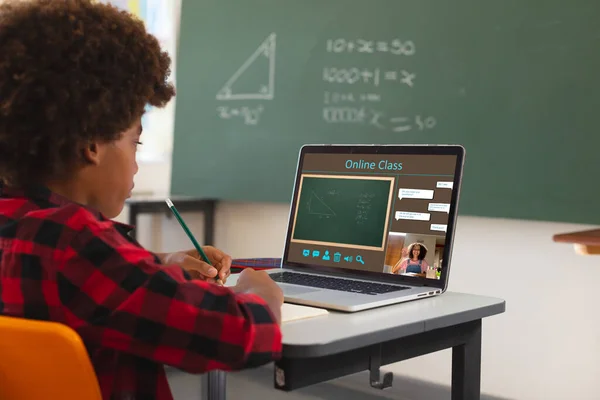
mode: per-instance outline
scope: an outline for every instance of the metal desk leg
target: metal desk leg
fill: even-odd
[[[220,371],[212,371],[207,373],[202,376],[202,400],[226,400],[226,372]]]
[[[214,245],[214,231],[215,209],[216,209],[214,201],[209,201],[206,205],[204,211],[204,240],[207,245]]]
[[[130,233],[130,237],[137,240],[137,220],[139,212],[137,205],[130,205],[129,208],[128,224],[134,227],[134,228]]]
[[[469,331],[466,335],[466,340],[464,344],[453,347],[452,360],[452,389],[451,400],[480,400],[481,378],[481,339],[482,335],[481,320],[473,322]]]

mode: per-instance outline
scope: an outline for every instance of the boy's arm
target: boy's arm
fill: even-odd
[[[151,253],[129,242],[112,229],[89,227],[79,232],[65,254],[65,258],[58,273],[58,288],[67,323],[81,335],[84,342],[129,353],[193,373],[202,373],[213,369],[233,370],[262,365],[280,357],[282,336],[279,326],[265,301],[253,294],[236,294],[231,289],[197,280],[190,282],[180,267],[155,264]]]

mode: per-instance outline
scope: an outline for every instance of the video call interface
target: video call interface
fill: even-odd
[[[457,157],[452,155],[306,154],[303,161],[296,198],[287,262],[317,265],[433,279],[440,279],[441,275]]]

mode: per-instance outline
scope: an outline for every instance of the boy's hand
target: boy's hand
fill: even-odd
[[[212,246],[202,246],[203,250],[212,264],[212,266],[204,262],[196,249],[185,251],[162,254],[157,254],[164,264],[174,264],[178,265],[187,271],[191,275],[193,279],[201,279],[213,282],[219,281],[220,283],[224,284],[231,273],[231,266],[232,260],[230,256]]]
[[[252,293],[257,295],[262,298],[266,302],[273,314],[277,323],[281,325],[281,308],[284,301],[284,298],[282,290],[265,271],[255,271],[250,268],[245,268],[240,274],[236,285],[232,287],[232,291],[239,293]]]

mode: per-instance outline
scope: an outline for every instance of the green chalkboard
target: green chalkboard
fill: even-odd
[[[363,246],[377,250],[383,250],[389,215],[390,204],[393,200],[393,178],[371,179],[360,177],[339,177],[304,175],[300,183],[300,195],[292,230],[292,239],[296,241],[317,242],[324,244],[342,244]]]
[[[600,166],[600,130],[598,115],[600,111],[600,3],[587,0],[503,0],[440,0],[183,0],[177,71],[177,98],[172,178],[172,191],[176,194],[209,197],[235,201],[290,202],[299,147],[306,143],[460,143],[467,149],[460,213],[472,215],[577,222],[600,223],[600,213],[595,205],[600,194],[597,176]]]

